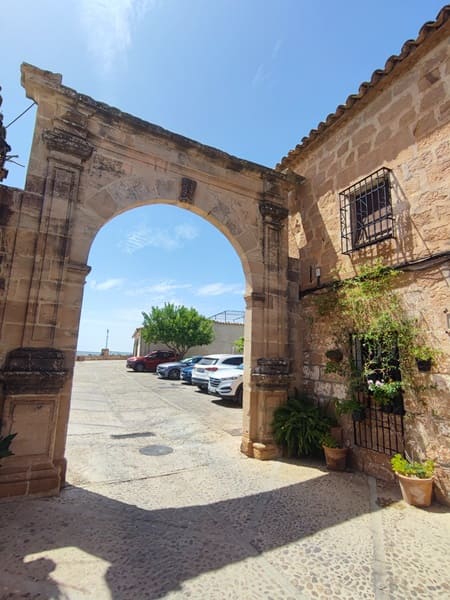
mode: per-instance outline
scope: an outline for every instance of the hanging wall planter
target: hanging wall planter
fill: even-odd
[[[431,357],[430,359],[416,359],[416,361],[417,367],[420,372],[427,372],[431,371],[432,361]]]
[[[329,361],[337,363],[340,363],[343,359],[343,352],[339,349],[331,349],[327,351],[326,350],[325,355]]]

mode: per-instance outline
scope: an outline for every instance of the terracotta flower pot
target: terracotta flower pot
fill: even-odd
[[[409,477],[396,473],[398,478],[403,498],[408,504],[419,507],[426,507],[430,506],[432,500],[433,482],[433,478],[428,478],[424,479],[413,477]]]
[[[332,448],[327,446],[323,446],[324,451],[325,455],[326,465],[329,470],[338,471],[344,471],[346,467],[346,460],[348,448]]]

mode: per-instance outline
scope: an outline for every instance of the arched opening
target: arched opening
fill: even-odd
[[[1,316],[3,327],[8,330],[8,344],[2,349],[4,392],[3,409],[4,431],[19,431],[10,464],[16,473],[13,487],[5,480],[2,494],[58,493],[65,474],[65,451],[72,383],[84,286],[89,271],[88,258],[93,240],[104,225],[131,209],[158,204],[171,205],[203,218],[223,234],[236,252],[245,276],[245,325],[243,422],[241,450],[250,457],[271,458],[279,452],[272,439],[271,420],[274,409],[285,400],[290,378],[290,358],[296,345],[294,321],[298,289],[296,265],[289,261],[286,223],[289,199],[294,198],[302,178],[242,160],[124,114],[64,87],[60,76],[23,65],[23,83],[29,97],[39,105],[25,192],[12,189],[5,232],[8,280],[26,283],[7,288]]]
[[[165,303],[192,307],[207,318],[228,311],[244,312],[245,308],[244,298],[245,282],[241,261],[225,236],[205,219],[188,210],[168,205],[155,204],[126,211],[113,219],[99,230],[90,249],[88,264],[92,267],[85,284],[77,348],[77,354],[94,354],[107,347],[111,353],[133,353],[133,332],[142,325],[142,311],[149,311],[152,306],[161,306]]]

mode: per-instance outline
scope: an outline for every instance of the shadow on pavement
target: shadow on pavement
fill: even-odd
[[[47,556],[33,561],[33,555],[63,548],[70,554],[74,548],[105,561],[105,579],[112,599],[136,598],[156,599],[182,587],[183,582],[203,574],[292,543],[370,511],[366,490],[355,493],[355,486],[350,484],[346,474],[328,473],[307,481],[266,492],[202,505],[147,510],[80,488],[68,486],[59,497],[2,503],[1,509],[4,549],[2,553],[3,589],[9,591],[1,598],[20,598],[29,596],[14,596],[8,583],[13,578],[16,592],[27,593],[30,576],[41,595],[30,595],[34,598],[66,598],[65,591],[48,577],[55,566]],[[83,590],[83,565],[73,566],[80,571],[79,590],[89,598],[89,590]]]

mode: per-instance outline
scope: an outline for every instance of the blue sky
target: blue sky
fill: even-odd
[[[416,37],[421,26],[434,18],[445,3],[432,0],[94,0],[15,0],[2,9],[2,46],[4,50],[0,74],[5,125],[30,104],[20,85],[20,63],[26,62],[63,75],[63,84],[153,123],[254,162],[272,166],[339,105],[394,54],[398,54],[404,41]],[[131,351],[133,330],[142,323],[141,311],[168,302],[193,306],[207,317],[224,310],[243,310],[244,279],[240,261],[228,241],[213,226],[186,210],[160,205],[135,209],[109,222],[96,237],[88,260],[92,268],[85,288],[78,349],[97,351],[104,345],[108,328],[111,350]],[[27,165],[35,114],[34,108],[8,129],[8,140],[20,163]],[[23,187],[26,170],[10,163],[6,185]]]

